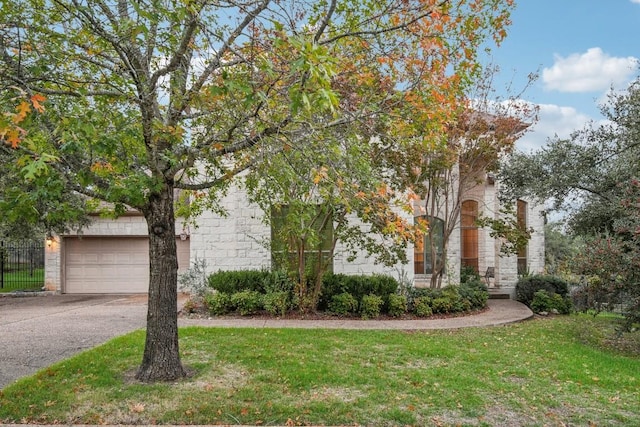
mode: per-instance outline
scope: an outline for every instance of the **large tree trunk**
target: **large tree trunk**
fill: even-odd
[[[137,380],[146,382],[175,380],[186,376],[186,372],[181,364],[179,352],[177,318],[177,250],[176,243],[173,189],[171,185],[167,184],[159,192],[151,196],[148,206],[143,212],[147,221],[149,238],[150,280],[149,286],[146,340],[142,363],[136,375]]]

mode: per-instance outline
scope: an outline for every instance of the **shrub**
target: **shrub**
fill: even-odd
[[[459,290],[461,297],[469,303],[471,309],[478,309],[486,307],[489,295],[486,285],[479,279],[477,280],[470,280],[460,285]]]
[[[334,296],[343,293],[349,293],[357,300],[361,300],[366,295],[373,294],[384,298],[391,294],[395,293],[399,287],[399,282],[394,278],[390,276],[376,274],[371,275],[326,274],[323,278],[323,288],[321,297],[318,306],[319,309],[326,309]]]
[[[428,296],[417,296],[413,301],[413,311],[416,316],[423,317],[427,317],[432,315],[433,311],[431,306],[432,302],[432,298]]]
[[[277,270],[271,272],[263,277],[263,288],[265,293],[286,292],[292,294],[294,290],[295,284],[286,271]]]
[[[431,308],[434,313],[445,314],[454,312],[454,308],[451,299],[447,297],[440,297],[433,299]]]
[[[556,293],[551,294],[544,290],[539,290],[534,295],[531,305],[531,309],[536,313],[549,312],[560,314],[569,314],[571,311],[571,301],[568,296],[564,297]]]
[[[329,311],[335,314],[340,315],[346,315],[351,314],[356,312],[358,308],[358,303],[354,296],[346,292],[344,292],[333,296],[329,304]]]
[[[186,313],[193,313],[197,312],[200,308],[200,303],[198,302],[202,300],[198,300],[191,298],[189,298],[184,304],[182,308],[182,311]]]
[[[468,266],[462,266],[460,269],[460,283],[463,284],[473,281],[481,281],[481,277],[474,267]]]
[[[381,296],[371,294],[363,296],[360,305],[360,314],[363,319],[377,318],[380,314],[382,306],[384,302],[383,298]]]
[[[204,299],[207,307],[209,311],[212,315],[222,315],[226,314],[234,309],[232,305],[231,296],[230,294],[221,292],[216,292],[214,293],[205,295]]]
[[[252,291],[264,293],[264,285],[268,281],[271,274],[268,270],[240,270],[236,271],[219,271],[208,276],[208,283],[210,287],[217,291],[232,294],[245,291]]]
[[[387,310],[389,314],[394,317],[399,317],[403,315],[407,312],[408,306],[407,296],[403,295],[395,294],[390,294],[388,297],[388,308]]]
[[[262,294],[256,291],[245,290],[247,291],[237,292],[231,295],[231,303],[241,315],[249,315],[254,314],[259,311],[262,307]]]
[[[184,273],[179,275],[178,278],[179,290],[189,293],[192,297],[203,298],[209,289],[208,285],[208,281],[206,273],[206,259],[201,259],[196,257],[196,258],[192,266]]]
[[[263,302],[264,308],[269,314],[273,315],[277,315],[284,316],[288,310],[290,306],[290,293],[286,291],[279,291],[275,292],[270,292],[266,293],[263,297]]]
[[[516,285],[516,299],[521,302],[530,307],[536,292],[540,290],[544,290],[551,294],[555,293],[558,294],[564,298],[568,293],[568,283],[564,280],[556,276],[544,275],[534,275],[521,278]]]

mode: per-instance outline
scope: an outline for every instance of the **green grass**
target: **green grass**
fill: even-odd
[[[99,424],[160,424],[355,425],[393,426],[397,425],[530,426],[581,425],[640,426],[640,346],[610,350],[608,338],[597,331],[613,328],[613,319],[584,316],[568,316],[526,322],[502,327],[448,331],[396,331],[188,328],[180,330],[183,364],[193,371],[193,376],[178,383],[145,385],[131,380],[140,361],[144,337],[141,331],[118,338],[20,381],[0,392],[0,422]],[[626,340],[638,344],[637,332]]]
[[[17,270],[4,273],[2,277],[3,281],[3,286],[0,290],[0,292],[9,292],[17,290],[38,289],[44,285],[44,268],[33,269],[33,274],[30,274],[29,270]]]

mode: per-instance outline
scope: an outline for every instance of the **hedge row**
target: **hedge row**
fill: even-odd
[[[421,317],[425,317],[435,314],[457,313],[485,307],[488,297],[487,288],[481,280],[472,280],[459,286],[450,286],[440,289],[423,289],[413,288],[405,295],[398,294],[399,284],[393,277],[379,275],[361,276],[352,276],[341,274],[327,274],[323,281],[323,293],[318,305],[319,310],[343,316],[360,316],[364,318],[375,318],[383,314],[398,317],[409,313]],[[205,296],[205,303],[213,315],[222,315],[234,312],[243,315],[255,314],[263,310],[273,315],[283,316],[289,311],[297,309],[299,304],[294,295],[294,284],[285,274],[260,270],[227,272],[215,273],[209,277],[209,284],[216,292]]]

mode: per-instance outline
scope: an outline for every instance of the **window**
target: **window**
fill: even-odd
[[[522,200],[517,200],[517,224],[520,229],[526,229],[527,225],[527,203]],[[517,264],[518,274],[521,275],[526,274],[528,261],[527,260],[528,244],[518,249],[517,260]]]
[[[438,218],[423,216],[414,218],[416,223],[420,218],[429,222],[429,231],[424,235],[419,237],[416,241],[414,247],[414,274],[433,274],[434,258],[441,262],[443,254],[444,226],[444,221]],[[435,250],[435,257],[432,253],[432,243]]]
[[[332,256],[333,244],[333,223],[331,211],[322,205],[304,206],[295,207],[295,212],[287,205],[271,208],[271,245],[272,265],[273,269],[299,270],[299,252],[304,252],[304,263],[308,274],[313,274],[318,271],[319,263],[323,263],[327,272],[333,272]],[[305,235],[310,237],[304,239]]]
[[[461,263],[463,267],[470,267],[479,273],[478,250],[479,245],[478,236],[478,227],[476,223],[478,215],[478,202],[471,200],[467,200],[462,203],[461,212]]]

